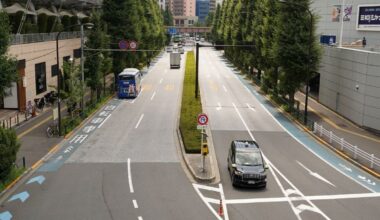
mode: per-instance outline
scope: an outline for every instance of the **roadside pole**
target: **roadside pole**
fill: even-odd
[[[205,128],[206,128],[208,122],[208,118],[206,114],[202,113],[203,114],[199,114],[197,120],[198,124],[197,129],[201,130],[201,151],[202,163],[201,170],[204,174],[206,172],[205,161],[206,157],[208,154],[207,135],[205,132]]]

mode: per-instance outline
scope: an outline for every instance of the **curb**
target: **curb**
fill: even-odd
[[[355,160],[345,153],[339,150],[332,146],[324,140],[319,137],[302,124],[293,118],[289,113],[285,111],[276,103],[271,100],[268,96],[264,94],[260,91],[257,91],[266,99],[283,115],[289,120],[293,122],[298,128],[304,131],[314,138],[317,141],[321,144],[325,146],[332,151],[342,158],[348,161],[359,168],[376,178],[380,179],[380,173],[377,172],[361,164]],[[256,83],[255,86],[257,87]]]
[[[179,130],[179,128],[177,128],[176,131],[179,143],[180,143],[180,148],[182,157],[185,162],[187,168],[190,172],[193,177],[197,182],[204,183],[210,183],[214,181],[216,177],[215,174],[214,170],[215,169],[211,168],[210,173],[211,171],[211,176],[209,177],[204,177],[197,175],[194,169],[191,165],[189,159],[187,158],[187,154],[184,150],[184,145],[182,139],[181,133]],[[214,167],[211,159],[210,156],[205,159],[210,161],[211,167]],[[194,154],[197,155],[201,156],[201,154]]]

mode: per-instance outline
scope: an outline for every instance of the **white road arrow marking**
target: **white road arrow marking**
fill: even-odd
[[[288,196],[292,194],[300,195],[298,194],[301,194],[297,191],[293,189],[289,189],[285,190],[286,195]]]
[[[352,169],[346,166],[347,165],[339,164],[339,166],[346,170],[350,172],[352,172]]]
[[[358,178],[371,185],[375,186],[376,184],[376,183],[372,181],[372,180],[368,178],[368,179],[364,176],[358,175]]]
[[[319,174],[315,172],[313,172],[301,163],[302,162],[296,161],[297,163],[307,171],[309,172],[309,174],[325,182],[326,183],[330,184],[332,186],[336,187],[336,186],[326,179]]]
[[[251,107],[248,103],[246,103],[247,107],[251,110],[255,112],[256,112],[255,108]]]
[[[319,210],[315,209],[315,208],[308,205],[302,204],[296,207],[296,211],[298,214],[306,210],[314,212],[319,213]]]
[[[218,103],[218,107],[215,109],[218,111],[222,109],[222,107],[219,101]]]

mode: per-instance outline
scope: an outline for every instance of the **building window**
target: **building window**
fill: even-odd
[[[35,64],[35,75],[36,89],[36,93],[37,95],[46,91],[47,87],[46,86],[46,66],[45,62],[43,63],[41,63]]]
[[[58,75],[58,69],[56,64],[54,65],[52,65],[51,68],[51,76],[53,77]]]

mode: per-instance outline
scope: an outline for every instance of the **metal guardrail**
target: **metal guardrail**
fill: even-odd
[[[11,35],[11,40],[10,44],[13,45],[26,44],[31,43],[42,42],[51,41],[55,41],[57,36],[58,32],[53,32],[55,33],[44,33],[26,34],[22,34],[16,35],[18,34]],[[59,38],[60,40],[65,39],[67,39],[80,38],[81,34],[78,30],[78,32],[63,32],[61,33]]]
[[[379,169],[380,167],[380,159],[376,157],[375,156],[374,154],[370,154],[361,149],[357,146],[353,145],[349,143],[343,138],[341,138],[336,135],[331,131],[329,131],[322,126],[315,122],[314,123],[314,128],[313,133],[317,135],[319,134],[320,138],[325,137],[332,146],[342,151],[348,152],[353,158],[359,162],[364,165],[368,165],[371,169]],[[365,164],[362,163],[365,162]]]

